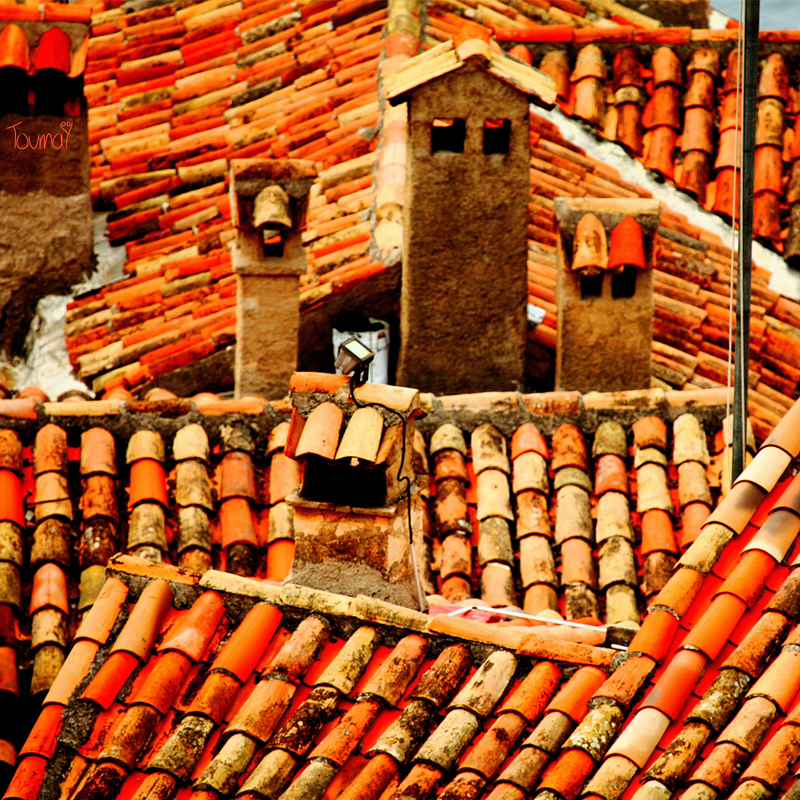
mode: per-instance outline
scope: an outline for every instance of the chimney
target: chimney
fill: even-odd
[[[556,95],[551,77],[491,49],[486,30],[471,26],[467,34],[476,38],[444,43],[408,61],[405,67],[386,79],[387,97],[393,105],[407,101],[409,121],[401,303],[401,337],[397,381],[404,385],[445,394],[518,388],[523,377],[526,332],[527,262],[526,208],[529,194],[529,101],[552,103]]]
[[[555,199],[555,211],[558,221],[558,329],[556,351],[556,390],[617,391],[650,387],[653,320],[653,271],[660,207],[658,201],[641,199],[594,199],[561,197]]]
[[[412,466],[416,418],[423,414],[417,390],[368,383],[351,390],[350,380],[344,376],[316,373],[297,373],[292,379],[292,415],[285,453],[299,462],[302,479],[299,489],[286,499],[294,510],[295,555],[289,582],[351,596],[367,595],[412,608],[419,608],[421,600],[412,563],[413,551],[409,529],[409,518],[415,541],[421,541],[427,522],[424,499],[420,493]]]
[[[86,63],[91,12],[89,6],[44,4],[0,4],[0,212],[0,280],[5,288],[0,298],[0,347],[8,353],[20,351],[39,298],[47,294],[65,293],[91,270],[93,240],[87,110],[83,92],[83,74]]]
[[[235,362],[235,396],[258,395],[271,400],[287,396],[291,376],[297,365],[299,322],[299,278],[307,269],[306,255],[301,243],[301,229],[304,222],[308,192],[317,172],[312,162],[296,160],[233,159],[230,168],[230,186],[232,217],[237,234],[233,257],[233,268],[237,276],[237,332]]]

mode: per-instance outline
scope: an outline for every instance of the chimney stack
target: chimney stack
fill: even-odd
[[[616,391],[650,388],[653,321],[653,270],[655,255],[655,239],[660,219],[660,206],[657,200],[561,198],[555,199],[555,212],[559,223],[557,292],[558,300],[558,329],[556,351],[556,390]]]
[[[236,159],[231,161],[230,184],[232,216],[237,235],[233,258],[233,268],[238,277],[237,298],[237,332],[235,366],[235,396],[259,395],[269,399],[283,398],[288,394],[290,378],[297,366],[299,323],[299,278],[307,269],[306,255],[301,243],[301,232],[307,205],[307,195],[317,172],[312,162],[296,160]]]
[[[87,107],[83,91],[83,73],[86,65],[92,8],[81,5],[0,3],[0,182],[0,280],[4,289],[0,301],[0,347],[9,354],[20,351],[39,299],[46,294],[66,293],[93,268],[93,239]]]
[[[417,545],[428,529],[425,504],[413,467],[415,420],[423,414],[417,390],[368,383],[353,389],[345,376],[316,373],[296,373],[292,380],[292,416],[285,453],[300,463],[301,485],[286,501],[294,510],[295,555],[289,582],[351,596],[368,595],[414,609],[422,602],[412,563]],[[424,574],[427,564],[417,564],[420,573]]]
[[[526,334],[527,266],[526,208],[529,194],[529,101],[552,103],[556,92],[550,77],[492,49],[485,29],[470,28],[467,38],[442,44],[413,59],[386,81],[388,98],[393,105],[407,101],[409,122],[401,304],[401,339],[398,368],[398,383],[443,394],[517,389],[523,377]]]

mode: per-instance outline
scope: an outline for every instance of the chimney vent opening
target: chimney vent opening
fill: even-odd
[[[582,274],[580,277],[580,285],[581,297],[585,299],[593,297],[600,297],[602,293],[604,273],[589,275]]]
[[[486,155],[501,154],[507,154],[510,148],[511,128],[510,120],[506,119],[487,119],[484,124],[483,135],[483,152]]]
[[[301,496],[307,500],[334,503],[339,506],[380,507],[386,503],[386,474],[383,468],[369,468],[365,466],[355,466],[351,463],[333,463],[309,456],[305,466]]]
[[[64,73],[56,69],[40,69],[33,78],[33,85],[35,96],[35,111],[37,116],[49,115],[58,116],[64,116],[64,106],[68,91],[68,78]]]
[[[263,250],[264,257],[277,258],[282,258],[284,254],[284,239],[281,231],[273,229],[263,229],[261,232],[262,236]]]
[[[0,68],[0,84],[4,87],[0,97],[0,115],[11,114],[29,115],[29,85],[28,76],[25,71],[20,68],[12,66]]]
[[[612,276],[612,296],[614,299],[627,298],[631,298],[635,295],[636,285],[637,268],[632,265],[626,265],[621,273]]]
[[[463,153],[466,139],[466,120],[461,118],[449,119],[440,118],[433,120],[431,130],[431,153],[444,152]]]

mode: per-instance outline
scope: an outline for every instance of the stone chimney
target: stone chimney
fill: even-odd
[[[235,159],[231,161],[230,186],[232,217],[237,234],[233,257],[233,268],[238,277],[237,300],[237,332],[235,362],[235,396],[258,395],[271,400],[287,396],[291,376],[297,367],[299,323],[299,278],[307,269],[306,255],[301,243],[301,230],[305,216],[308,192],[316,174],[313,162],[298,160]]]
[[[557,296],[558,300],[558,329],[556,349],[556,390],[609,391],[650,388],[653,320],[653,272],[656,234],[660,216],[660,205],[656,200],[565,198],[555,199],[555,212],[559,223]]]
[[[44,294],[65,293],[91,270],[93,239],[87,114],[82,75],[86,64],[91,8],[85,5],[27,4],[0,4],[0,175],[0,348],[7,352],[20,352],[38,301]]]
[[[444,43],[410,60],[404,68],[386,79],[387,97],[393,105],[407,101],[409,122],[401,302],[401,335],[398,383],[444,394],[516,389],[523,378],[526,330],[527,258],[526,206],[529,194],[529,101],[552,103],[556,94],[550,77],[491,49],[484,30],[472,28],[468,35],[482,37]]]
[[[285,453],[301,463],[301,487],[286,500],[294,509],[295,556],[289,582],[352,596],[367,595],[412,608],[419,608],[409,529],[409,510],[415,542],[422,539],[427,520],[424,501],[417,486],[412,463],[416,418],[422,414],[417,390],[367,383],[352,391],[348,377],[319,373],[297,373],[292,379],[292,415]]]

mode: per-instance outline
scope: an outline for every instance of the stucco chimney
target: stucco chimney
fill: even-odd
[[[82,79],[88,50],[90,6],[73,6],[0,4],[0,213],[0,347],[7,352],[20,351],[38,301],[44,294],[65,293],[91,270],[93,238],[87,112]]]
[[[314,373],[297,373],[292,380],[292,416],[285,453],[301,463],[302,484],[286,501],[294,508],[295,555],[289,582],[352,596],[364,594],[416,609],[424,602],[411,559],[427,531],[428,516],[413,467],[415,419],[423,414],[417,390],[367,383],[353,390],[345,376]],[[419,573],[424,573],[428,563],[418,564]]]
[[[609,391],[650,388],[653,320],[653,271],[656,235],[660,216],[660,205],[656,200],[562,198],[555,199],[555,212],[559,223],[557,292],[558,302],[558,329],[556,351],[556,390]]]
[[[529,192],[529,100],[552,102],[556,93],[550,77],[493,50],[481,30],[472,29],[465,40],[445,43],[409,61],[407,66],[387,79],[387,98],[394,104],[407,101],[409,122],[401,302],[401,336],[397,383],[440,393],[455,393],[518,388],[524,372],[527,238],[525,215]]]
[[[237,396],[259,395],[273,400],[288,395],[290,378],[297,365],[299,322],[299,278],[307,269],[306,255],[301,243],[301,230],[305,215],[308,191],[317,173],[312,162],[295,160],[236,159],[231,162],[230,185],[232,216],[237,235],[233,256],[233,268],[238,277],[237,300],[237,333],[235,363],[235,390]]]

